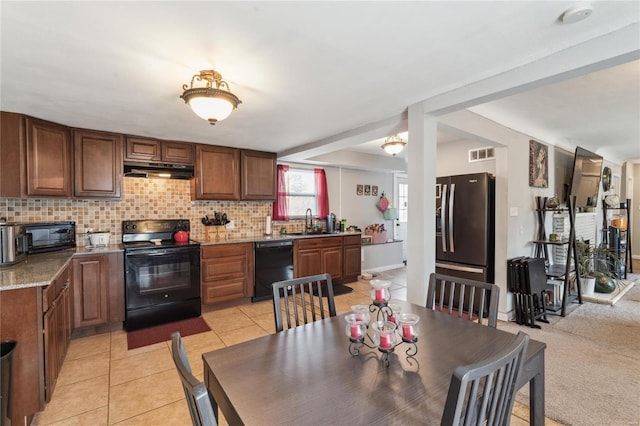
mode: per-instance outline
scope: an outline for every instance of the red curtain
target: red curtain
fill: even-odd
[[[325,218],[329,213],[329,204],[327,184],[325,171],[322,169],[314,169],[314,173],[317,193],[317,198],[318,210],[317,214],[319,218]]]
[[[273,204],[272,220],[278,220],[287,221],[289,220],[287,199],[288,193],[288,186],[287,173],[290,167],[286,165],[277,165],[277,193],[276,200]]]

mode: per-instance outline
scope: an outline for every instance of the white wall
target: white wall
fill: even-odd
[[[331,211],[336,214],[338,219],[347,219],[348,225],[355,225],[364,231],[365,226],[377,223],[384,223],[386,228],[391,230],[392,221],[385,221],[382,214],[375,205],[384,191],[391,202],[393,198],[393,173],[372,172],[338,168],[324,167],[326,175],[330,197],[329,201]],[[378,196],[356,196],[356,184],[378,186]]]
[[[496,166],[495,159],[473,162],[468,162],[468,150],[486,147],[487,145],[479,141],[465,140],[459,140],[446,143],[441,143],[437,145],[437,153],[436,176],[446,176],[487,172],[495,175]]]
[[[542,140],[536,141],[549,145],[549,188],[538,188],[528,187],[529,140],[534,138],[505,127],[469,111],[464,110],[441,117],[440,121],[446,125],[463,131],[470,135],[477,135],[480,139],[492,141],[503,148],[496,148],[496,246],[495,281],[501,288],[501,294],[507,295],[506,264],[507,259],[519,256],[531,256],[533,252],[532,241],[536,234],[535,196],[554,196],[555,171],[554,166],[555,154],[551,145]],[[505,320],[514,308],[512,297],[501,297],[499,307],[500,317]]]

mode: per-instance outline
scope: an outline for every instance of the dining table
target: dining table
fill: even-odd
[[[515,338],[514,334],[406,302],[400,302],[400,311],[417,314],[419,318],[416,344],[399,341],[388,357],[388,366],[384,361],[384,354],[375,347],[360,346],[358,355],[352,355],[345,314],[329,318],[203,354],[205,384],[212,397],[216,416],[219,408],[229,425],[350,425],[363,424],[434,425],[440,423],[453,371],[456,367],[482,361],[512,344]],[[540,341],[530,340],[516,389],[529,383],[530,425],[544,425],[544,354],[546,345]],[[371,322],[378,320],[376,310],[372,315]]]

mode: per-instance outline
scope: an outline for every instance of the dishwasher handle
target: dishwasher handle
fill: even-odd
[[[288,247],[293,245],[293,241],[289,240],[284,240],[286,241],[278,241],[256,242],[255,244],[255,248],[258,249],[267,248],[271,248]]]

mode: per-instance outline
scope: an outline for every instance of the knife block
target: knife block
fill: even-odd
[[[209,226],[205,227],[206,237],[208,241],[217,241],[226,240],[226,225],[216,225],[214,226]]]

